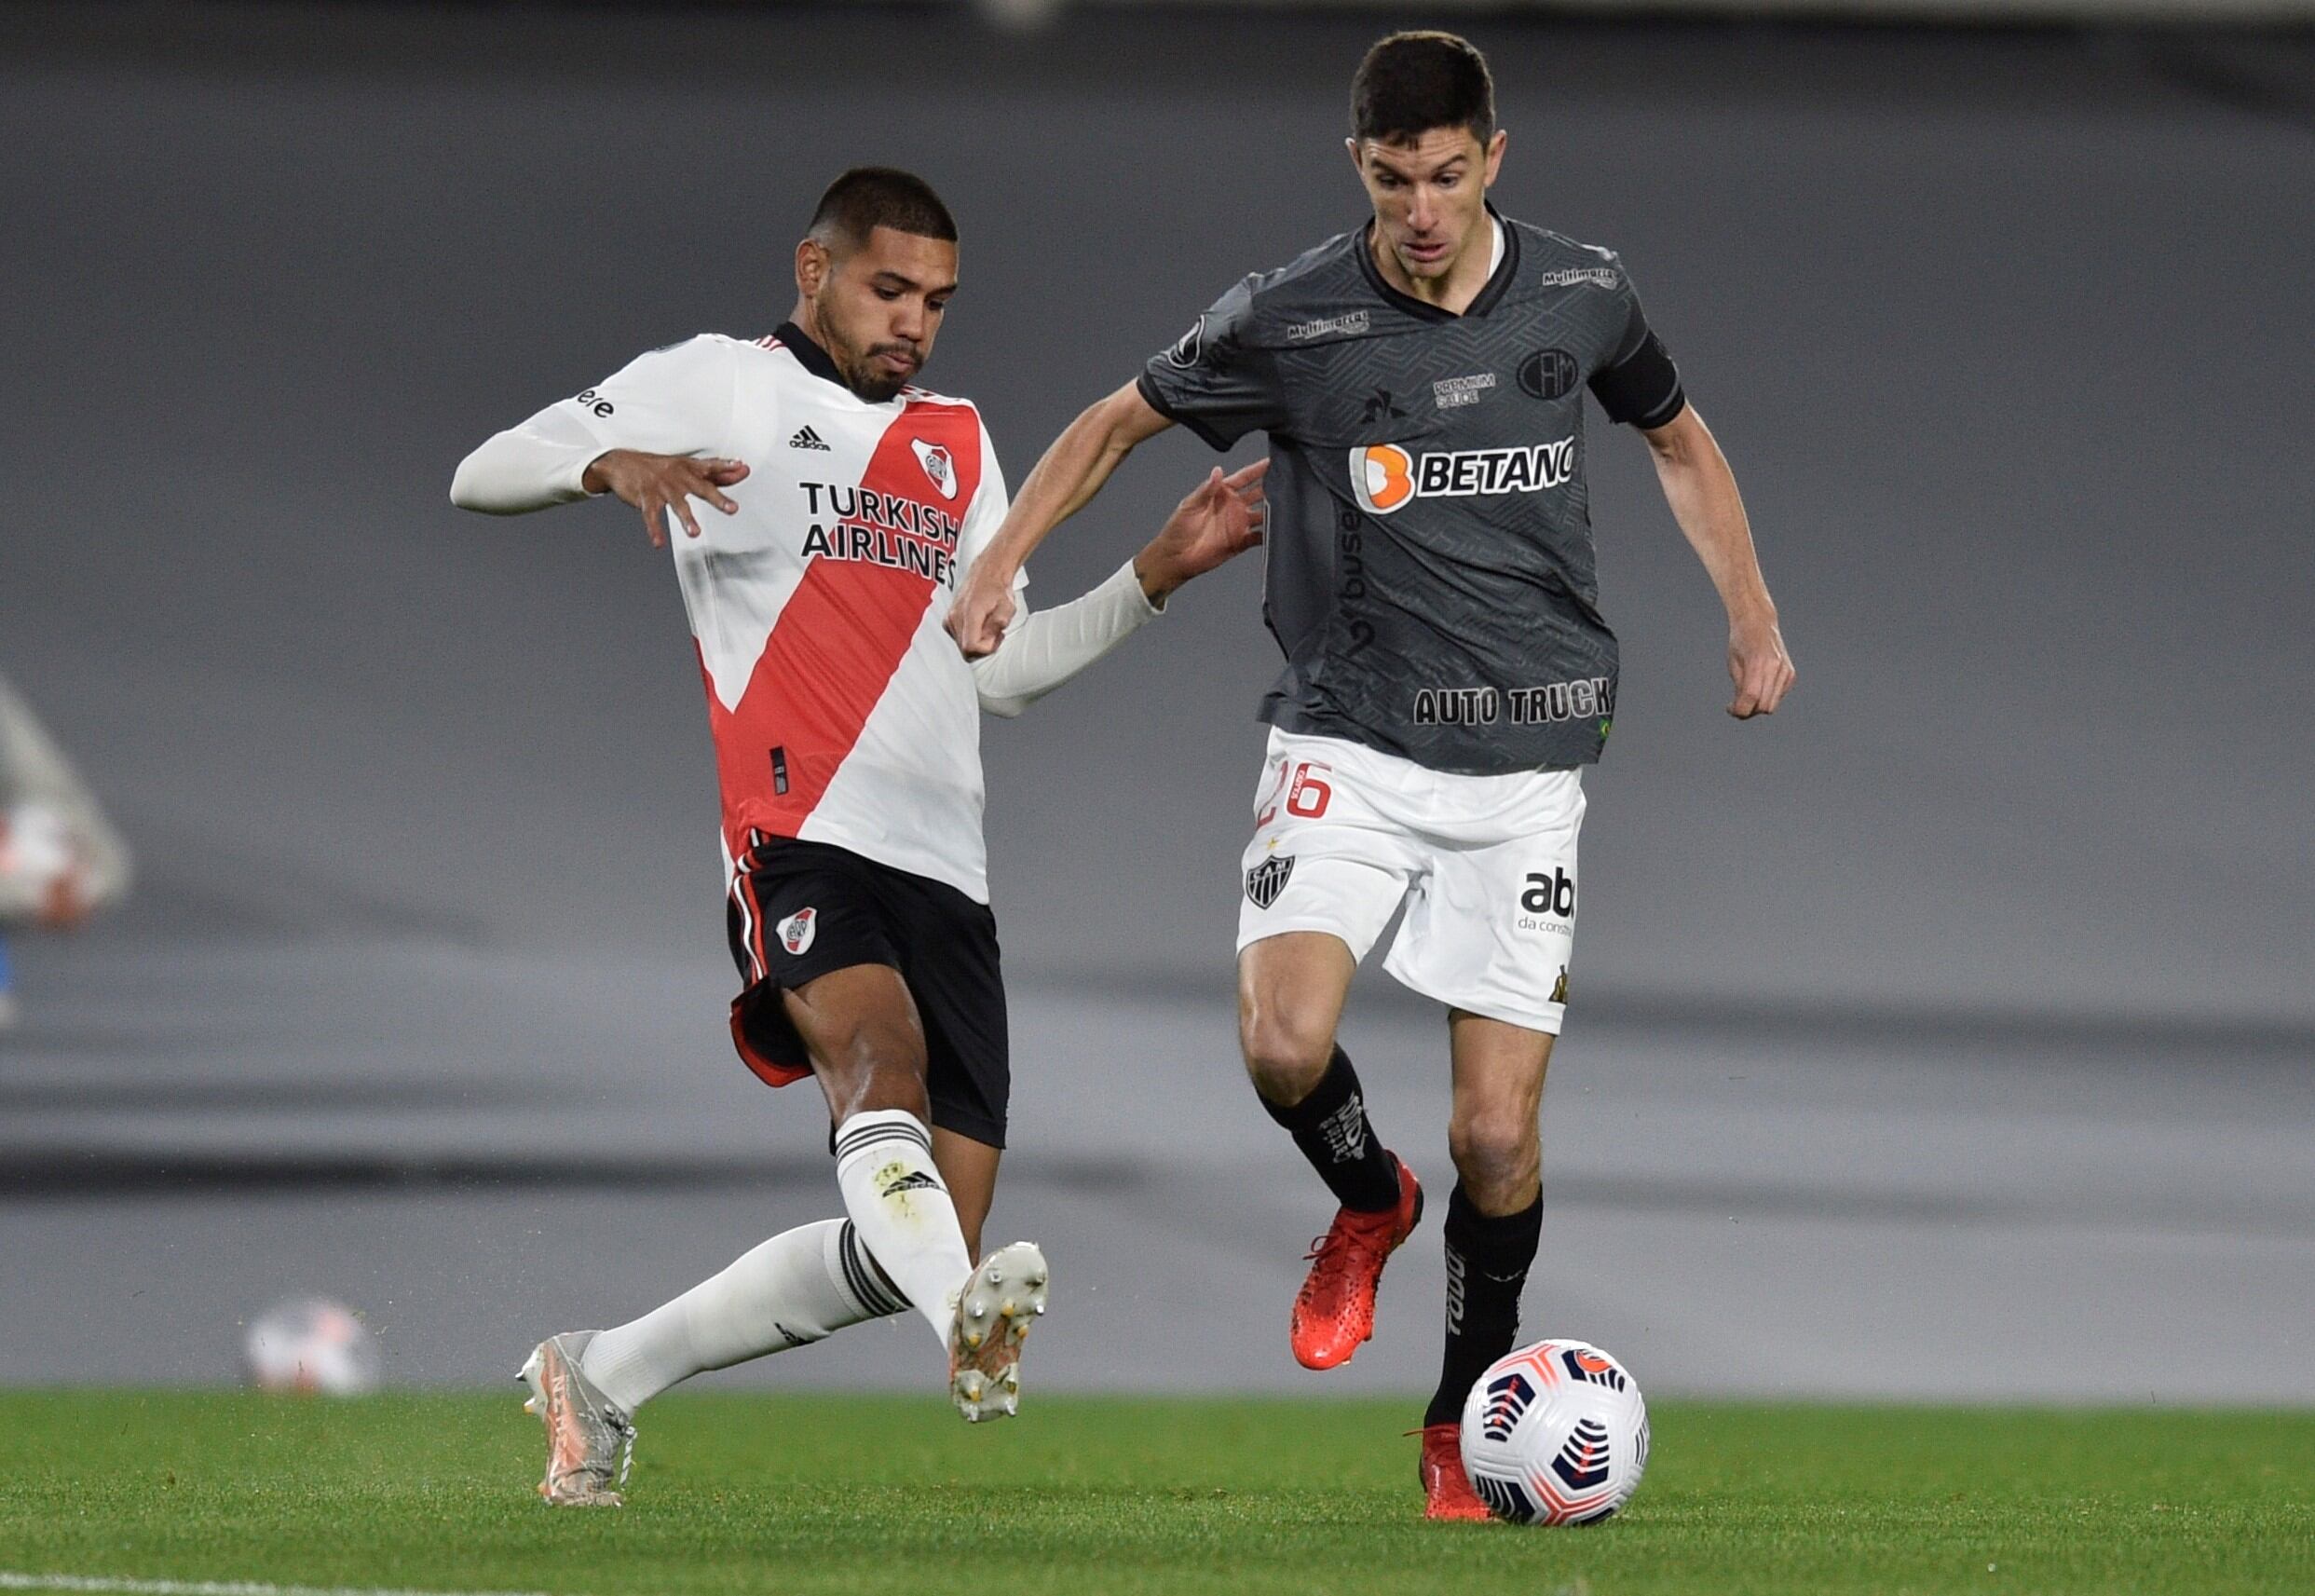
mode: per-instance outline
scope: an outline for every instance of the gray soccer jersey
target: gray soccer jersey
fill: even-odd
[[[1629,279],[1615,253],[1506,219],[1503,259],[1468,311],[1458,317],[1393,290],[1373,262],[1364,228],[1327,241],[1279,271],[1248,277],[1223,295],[1177,345],[1150,361],[1138,387],[1152,406],[1223,450],[1255,429],[1269,433],[1273,463],[1265,619],[1287,658],[1260,717],[1287,730],[1343,738],[1445,771],[1491,774],[1596,761],[1612,722],[1617,674],[1616,640],[1600,614],[1585,474],[1584,391],[1589,386],[1613,419],[1653,428],[1673,419],[1685,403],[1677,373],[1646,322]]]

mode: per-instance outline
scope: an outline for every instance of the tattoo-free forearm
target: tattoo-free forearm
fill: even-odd
[[[1774,620],[1775,609],[1762,575],[1742,499],[1729,464],[1703,419],[1691,408],[1668,425],[1647,434],[1662,488],[1675,518],[1708,573],[1733,621]]]
[[[1116,468],[1135,446],[1168,425],[1129,386],[1089,407],[1055,441],[1020,485],[1001,527],[982,557],[1008,574],[1018,571],[1052,528],[1077,512],[1096,496]]]

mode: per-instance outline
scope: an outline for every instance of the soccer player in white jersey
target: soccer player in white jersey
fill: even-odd
[[[4,678],[0,680],[0,1030],[13,1026],[19,1016],[5,937],[17,926],[67,930],[119,900],[128,889],[130,872],[129,852],[92,793],[37,719]]]
[[[1005,1132],[1009,1083],[1006,1020],[985,869],[977,712],[1012,715],[1092,662],[1154,615],[1171,591],[1260,540],[1260,470],[1211,473],[1133,560],[1085,596],[1017,621],[992,655],[967,666],[942,632],[954,584],[1003,519],[1007,494],[987,433],[972,403],[914,388],[957,282],[957,228],[933,189],[906,172],[865,167],[829,187],[794,256],[798,296],[790,321],[756,342],[708,334],[657,351],[486,443],[460,465],[451,497],[463,508],[512,514],[608,492],[640,510],[654,544],[671,543],[707,692],[721,791],[729,939],[743,984],[729,1018],[741,1058],[770,1085],[815,1076],[824,1093],[845,1215],[774,1235],[715,1277],[628,1325],[549,1337],[524,1366],[550,1445],[542,1495],[552,1505],[619,1505],[636,1407],[685,1377],[822,1339],[838,1328],[914,1308],[947,1347],[951,1397],[968,1421],[1015,1412],[1021,1340],[1047,1300],[1047,1263],[1028,1242],[979,1252]]]
[[[1246,854],[1238,945],[1242,1052],[1259,1096],[1341,1204],[1292,1307],[1291,1346],[1311,1369],[1338,1367],[1369,1336],[1382,1264],[1421,1219],[1423,1190],[1375,1132],[1336,1030],[1356,964],[1404,905],[1387,971],[1448,1009],[1451,1065],[1450,1155],[1458,1177],[1443,1226],[1449,1287],[1441,1376],[1425,1416],[1419,1471],[1431,1518],[1486,1518],[1461,1465],[1456,1424],[1474,1378],[1512,1346],[1541,1224],[1539,1110],[1546,1069],[1568,1000],[1585,764],[1599,757],[1613,721],[1618,653],[1600,607],[1584,471],[1586,396],[1647,439],[1668,502],[1726,605],[1734,716],[1774,712],[1794,680],[1735,482],[1615,253],[1500,214],[1486,201],[1506,149],[1480,52],[1450,34],[1394,34],[1370,50],[1353,83],[1350,148],[1372,216],[1278,269],[1243,279],[1129,385],[1087,410],[1045,454],[951,609],[949,626],[969,656],[998,643],[1019,564],[1137,443],[1178,422],[1219,449],[1263,430],[1273,465],[1265,615],[1287,660],[1260,715],[1273,727]]]

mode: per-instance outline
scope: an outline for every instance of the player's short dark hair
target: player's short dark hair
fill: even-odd
[[[1491,138],[1495,126],[1492,80],[1481,51],[1463,37],[1446,32],[1414,31],[1390,34],[1370,48],[1355,75],[1352,92],[1352,127],[1355,139],[1390,143],[1407,143],[1436,128],[1464,128],[1483,145]]]
[[[865,244],[873,229],[882,225],[906,234],[954,242],[959,237],[951,212],[928,183],[910,172],[885,167],[860,167],[844,171],[824,192],[811,219],[809,233],[833,248],[839,240],[848,250]]]

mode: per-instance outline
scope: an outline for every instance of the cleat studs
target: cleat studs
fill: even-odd
[[[1028,1277],[1027,1283],[1032,1288],[1042,1287],[1047,1283],[1048,1276],[1046,1272],[1041,1269],[1030,1274]]]
[[[986,1338],[985,1332],[978,1330],[967,1330],[961,1337],[963,1344],[968,1351],[976,1351],[984,1344]]]
[[[987,1316],[989,1309],[988,1300],[985,1297],[974,1297],[967,1303],[966,1310],[967,1316],[974,1319],[982,1319]]]
[[[1019,1312],[1018,1304],[1013,1298],[1006,1298],[1000,1310],[1001,1316],[1009,1319],[1016,1316]]]
[[[525,1400],[523,1405],[523,1412],[536,1417],[539,1412],[538,1398],[534,1397]]]
[[[1001,1284],[1003,1277],[1001,1266],[991,1262],[984,1272],[984,1279],[991,1286]]]
[[[1002,1412],[1008,1416],[1017,1415],[1018,1410],[1017,1398],[1010,1394],[1002,1398],[1001,1405]]]

